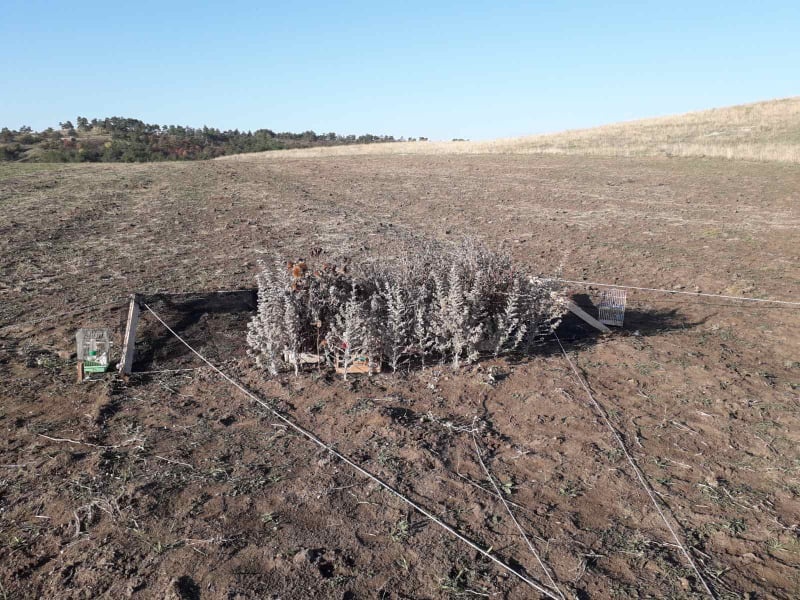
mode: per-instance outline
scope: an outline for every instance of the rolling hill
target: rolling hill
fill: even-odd
[[[446,142],[404,142],[392,144],[313,148],[268,153],[270,157],[297,157],[377,154],[564,154],[615,156],[656,156],[721,157],[731,159],[800,163],[800,96],[695,112],[678,115],[645,119],[565,132],[479,142],[462,141]]]

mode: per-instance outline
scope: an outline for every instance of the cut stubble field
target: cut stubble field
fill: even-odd
[[[447,241],[475,235],[533,271],[570,279],[790,300],[800,299],[800,170],[795,165],[703,159],[504,155],[252,157],[205,162],[134,165],[93,165],[0,174],[0,449],[0,597],[347,598],[532,597],[531,589],[342,463],[301,438],[208,369],[145,313],[139,337],[137,370],[190,369],[75,384],[74,332],[79,326],[110,325],[119,350],[126,294],[252,288],[260,259],[308,257],[312,248],[358,260],[381,260],[407,232]],[[457,371],[437,366],[345,382],[316,371],[268,380],[245,353],[246,313],[200,312],[189,317],[164,301],[153,308],[205,355],[277,409],[533,580],[548,580],[500,502],[476,455],[471,430],[475,427],[486,465],[564,594],[581,598],[704,597],[703,589],[556,344],[546,341],[534,355],[484,361]],[[630,292],[625,328],[603,338],[570,321],[559,332],[566,349],[636,460],[717,597],[794,598],[800,588],[800,313],[797,307],[748,304],[727,300]],[[595,289],[574,287],[580,302],[598,298]],[[97,303],[82,314],[61,313]]]

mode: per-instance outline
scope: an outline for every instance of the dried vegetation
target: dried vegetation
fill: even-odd
[[[555,154],[635,157],[650,156],[718,157],[729,159],[800,163],[800,97],[795,97],[656,118],[644,119],[564,132],[487,141],[411,142],[377,145],[363,145],[308,149],[262,153],[265,158],[328,156],[402,154]],[[238,160],[240,157],[226,157],[226,160]]]
[[[354,364],[364,361],[371,373],[387,363],[394,372],[404,363],[449,362],[455,368],[464,363],[472,363],[482,355],[501,355],[527,347],[557,326],[565,310],[565,298],[554,281],[534,278],[514,266],[509,256],[494,252],[475,240],[466,240],[453,249],[429,242],[416,241],[394,259],[367,263],[351,269],[324,263],[316,270],[309,269],[305,262],[263,264],[257,279],[259,288],[258,311],[249,325],[248,342],[259,365],[275,376],[286,363],[298,373],[301,363],[322,361],[338,367],[345,377]]]

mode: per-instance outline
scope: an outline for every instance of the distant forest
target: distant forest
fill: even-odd
[[[136,162],[208,159],[224,155],[285,149],[352,144],[383,143],[406,140],[383,135],[341,135],[334,133],[317,134],[313,130],[301,133],[275,132],[266,128],[255,131],[222,130],[206,127],[198,128],[170,125],[152,125],[136,119],[117,117],[90,120],[79,116],[74,124],[70,121],[60,123],[59,127],[37,132],[25,126],[13,131],[6,127],[0,130],[0,161],[49,162]]]

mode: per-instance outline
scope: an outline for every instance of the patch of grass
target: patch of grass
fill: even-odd
[[[800,497],[800,483],[794,482],[788,482],[783,485],[794,497]]]
[[[492,514],[486,517],[486,521],[490,530],[496,531],[497,526],[501,524],[503,519],[501,515],[497,514]]]
[[[662,457],[654,457],[651,459],[653,463],[661,469],[666,469],[669,465],[669,461],[668,461]]]
[[[720,328],[718,331],[718,335],[720,339],[724,341],[729,342],[739,341],[738,337],[732,328]]]
[[[12,535],[7,542],[7,547],[12,551],[19,550],[25,548],[29,544],[29,540],[22,537],[16,535]]]
[[[786,552],[794,554],[800,554],[800,540],[794,539],[787,541],[783,541],[777,538],[771,538],[764,543],[769,552]]]
[[[277,531],[279,527],[279,517],[273,512],[269,511],[261,514],[260,520],[265,527],[271,531]]]
[[[400,559],[395,560],[395,564],[399,567],[407,574],[410,570],[410,566],[406,558],[405,557],[401,557]]]
[[[456,575],[448,575],[447,577],[440,579],[439,586],[441,590],[453,594],[463,593],[465,589],[464,582],[465,584],[465,573],[464,569],[460,569]]]
[[[562,484],[559,488],[559,494],[571,498],[575,498],[583,494],[583,487],[580,482],[569,480]]]
[[[400,469],[401,465],[400,461],[394,452],[395,449],[392,443],[384,441],[385,445],[380,446],[375,460],[382,466],[393,471],[397,471]]]
[[[635,367],[638,373],[643,376],[649,376],[652,372],[653,368],[652,365],[645,363],[635,363]]]
[[[468,510],[464,507],[456,507],[454,508],[450,508],[449,511],[454,517],[456,521],[460,521],[462,515]]]
[[[314,414],[321,412],[327,403],[321,399],[314,404],[312,406],[308,407],[307,412]]]
[[[743,519],[739,518],[734,518],[722,524],[722,528],[728,531],[734,536],[738,536],[747,530],[747,526]]]
[[[407,519],[401,519],[395,523],[391,530],[390,535],[391,539],[396,542],[403,542],[407,540],[409,535],[409,523]]]
[[[472,571],[466,568],[459,568],[457,572],[455,567],[448,576],[439,580],[439,589],[451,596],[490,597],[485,591],[473,589],[469,587],[469,578],[473,575]]]
[[[619,448],[602,449],[601,453],[606,457],[608,461],[612,463],[616,463],[624,457],[624,452]]]
[[[341,574],[340,574],[335,576],[328,579],[327,584],[332,587],[340,586],[344,584],[353,577]]]
[[[374,409],[375,405],[374,401],[370,398],[360,398],[354,406],[345,410],[345,414],[351,415],[354,414],[358,414],[369,411]]]
[[[770,433],[774,429],[783,429],[781,424],[773,420],[769,419],[765,419],[756,423],[752,426],[755,431],[761,433]]]
[[[765,545],[770,552],[777,552],[782,551],[786,549],[786,545],[777,538],[771,538],[765,542]]]
[[[142,541],[147,544],[152,552],[157,555],[162,555],[172,549],[179,547],[183,545],[182,541],[167,542],[160,540],[151,541],[143,536],[141,536]]]

